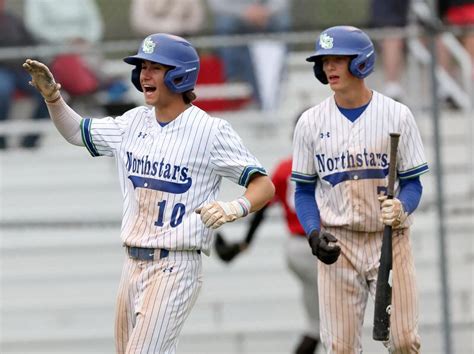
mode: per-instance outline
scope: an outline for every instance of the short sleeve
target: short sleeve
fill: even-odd
[[[315,183],[317,179],[317,174],[313,157],[313,143],[310,135],[311,129],[309,125],[306,111],[299,120],[295,128],[293,140],[293,159],[291,180],[296,182],[307,183]]]
[[[418,127],[417,126],[413,115],[410,110],[406,107],[406,111],[402,122],[400,140],[398,148],[397,163],[398,176],[402,179],[412,178],[428,172],[429,168],[426,160],[423,145]]]
[[[219,124],[214,138],[210,155],[212,164],[217,174],[245,187],[249,184],[250,178],[255,172],[263,175],[267,175],[267,173],[256,158],[244,145],[241,139],[228,122],[222,120]]]
[[[115,118],[109,117],[98,119],[100,118],[84,118],[81,122],[81,129],[83,142],[89,152],[93,156],[114,156],[122,141],[127,125],[127,120],[125,116],[120,116]]]

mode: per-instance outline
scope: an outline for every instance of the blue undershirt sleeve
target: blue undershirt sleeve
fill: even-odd
[[[403,179],[400,180],[400,192],[398,198],[402,204],[405,211],[410,214],[417,208],[421,199],[422,191],[422,187],[420,179],[421,177],[417,176],[413,178]]]
[[[304,229],[306,234],[308,235],[314,230],[320,231],[320,214],[315,195],[316,187],[316,183],[306,183],[296,182],[295,199],[295,205],[296,213],[300,222]]]

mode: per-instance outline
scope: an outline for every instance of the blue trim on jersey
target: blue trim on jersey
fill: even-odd
[[[413,178],[414,177],[419,176],[429,171],[429,168],[426,162],[424,164],[398,174],[398,177],[401,179]]]
[[[315,195],[316,189],[316,183],[306,183],[296,182],[295,197],[295,210],[299,221],[305,231],[306,235],[308,235],[314,230],[320,231],[320,212],[317,203]]]
[[[255,166],[247,166],[243,171],[240,178],[239,179],[238,184],[242,186],[247,187],[247,186],[250,181],[250,177],[255,173],[259,173],[259,174],[267,176],[268,175],[264,168]]]
[[[350,180],[354,180],[377,179],[381,179],[385,178],[388,174],[388,168],[384,169],[366,169],[347,171],[340,172],[329,175],[324,176],[323,179],[329,182],[333,187],[338,184],[345,181]]]
[[[354,122],[365,110],[370,103],[370,100],[367,104],[360,107],[354,108],[343,108],[337,105],[338,108],[341,113],[348,119],[352,122]]]
[[[86,118],[82,120],[80,125],[81,127],[81,134],[83,142],[85,146],[91,155],[94,157],[100,156],[99,152],[97,150],[92,141],[92,137],[90,132],[91,120],[92,119]]]
[[[190,188],[192,184],[192,179],[190,178],[187,179],[186,183],[178,183],[161,180],[150,178],[138,176],[132,176],[127,176],[131,181],[133,185],[134,189],[139,188],[149,189],[154,190],[166,192],[176,194],[181,194],[187,192]]]
[[[291,176],[291,180],[295,182],[308,183],[314,183],[317,181],[318,177],[317,175],[311,175],[301,174],[297,172],[292,172]]]

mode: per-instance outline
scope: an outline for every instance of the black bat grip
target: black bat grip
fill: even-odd
[[[396,166],[397,155],[398,145],[400,134],[398,133],[390,133],[390,147],[389,166],[388,179],[387,194],[387,198],[392,199],[394,195],[394,189],[395,181],[397,173]]]
[[[372,336],[375,341],[388,341],[390,336],[390,321],[392,297],[392,227],[387,225],[384,228],[379,269],[378,274],[376,289],[373,332]],[[387,194],[387,199],[393,199],[394,193],[394,187],[396,176],[396,164],[398,144],[400,135],[399,133],[390,133],[390,147],[389,168]]]

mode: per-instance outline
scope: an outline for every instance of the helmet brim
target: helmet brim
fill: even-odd
[[[319,50],[315,52],[315,53],[308,57],[306,59],[307,62],[315,62],[317,61],[324,56],[357,56],[359,53],[355,51],[351,50],[343,50],[337,49],[339,50],[325,50],[323,51]]]
[[[141,63],[145,60],[152,62],[157,63],[168,66],[175,67],[177,63],[171,63],[171,61],[165,58],[160,56],[152,55],[137,54],[137,55],[130,56],[125,58],[123,58],[123,61],[128,64],[138,66],[136,65],[141,65]]]

